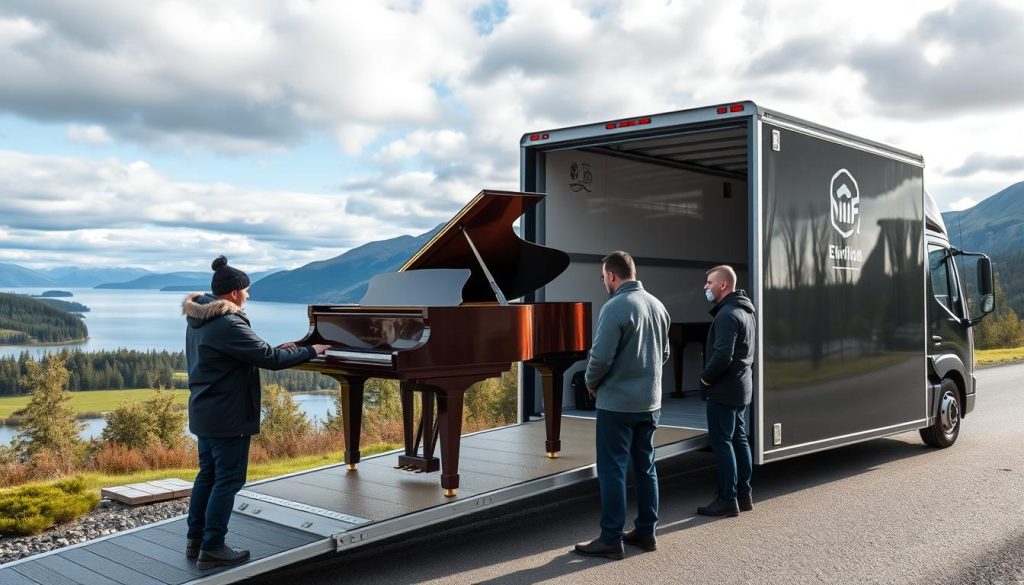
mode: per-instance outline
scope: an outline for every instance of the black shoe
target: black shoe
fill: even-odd
[[[738,494],[738,506],[740,511],[753,511],[753,506],[752,495],[748,493],[749,494],[744,494],[740,493],[742,494]]]
[[[655,535],[640,535],[635,529],[624,534],[622,539],[623,543],[638,547],[647,552],[654,552],[657,548]]]
[[[603,542],[599,539],[595,539],[589,543],[579,543],[575,545],[574,551],[579,554],[586,556],[603,557],[615,560],[621,560],[625,558],[624,549],[622,542],[612,544]]]
[[[739,515],[740,511],[737,500],[722,500],[716,497],[715,501],[708,505],[696,508],[699,515],[722,517],[721,516],[735,517]]]
[[[194,560],[198,558],[200,550],[201,538],[189,538],[186,545],[185,554],[188,559]]]
[[[206,570],[218,567],[222,567],[231,566],[243,563],[249,560],[250,556],[250,551],[242,549],[235,550],[225,545],[219,549],[211,550],[200,550],[197,565],[198,569],[202,570]]]

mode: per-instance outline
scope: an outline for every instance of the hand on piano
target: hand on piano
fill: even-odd
[[[318,356],[323,354],[333,346],[326,344],[313,344],[312,346]]]

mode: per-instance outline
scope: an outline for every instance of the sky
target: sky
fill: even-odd
[[[1014,0],[822,2],[818,0],[593,0],[394,0],[390,1],[150,0],[0,0],[0,260],[32,268],[137,266],[157,271],[202,270],[220,253],[245,270],[290,268],[333,257],[368,241],[424,232],[448,219],[481,189],[519,189],[519,138],[527,132],[743,100],[924,155],[926,187],[944,211],[969,207],[1024,178],[1024,3]]]

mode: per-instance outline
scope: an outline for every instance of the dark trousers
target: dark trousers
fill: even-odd
[[[596,460],[602,507],[600,540],[609,543],[621,542],[626,512],[626,484],[627,464],[631,464],[634,476],[637,504],[637,517],[634,523],[636,531],[642,535],[654,535],[658,518],[659,498],[656,467],[654,461],[654,435],[660,416],[660,410],[643,413],[625,413],[598,409],[597,413],[596,434]]]
[[[195,479],[189,506],[187,539],[202,538],[200,549],[205,550],[216,550],[223,546],[236,494],[245,483],[251,437],[247,436],[232,437],[198,437],[199,471]]]
[[[717,457],[719,480],[719,498],[725,501],[736,500],[738,493],[751,494],[752,456],[745,429],[745,415],[746,407],[732,407],[708,400],[706,405],[710,446]]]

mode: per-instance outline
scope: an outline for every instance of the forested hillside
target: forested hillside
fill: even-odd
[[[43,343],[62,342],[87,339],[88,335],[87,327],[78,316],[52,307],[44,302],[26,296],[6,293],[0,293],[0,342],[11,344]]]
[[[82,352],[63,350],[65,366],[70,374],[68,389],[72,391],[95,390],[109,390],[131,388],[187,388],[187,378],[175,377],[175,373],[187,370],[184,352],[151,351],[147,352],[123,349],[115,351]],[[264,385],[274,383],[294,392],[305,392],[338,388],[338,383],[333,379],[315,372],[286,369],[279,371],[260,370]],[[18,357],[0,357],[0,396],[25,394],[29,390],[21,386],[21,379],[28,371],[28,362],[36,361],[25,351]]]

